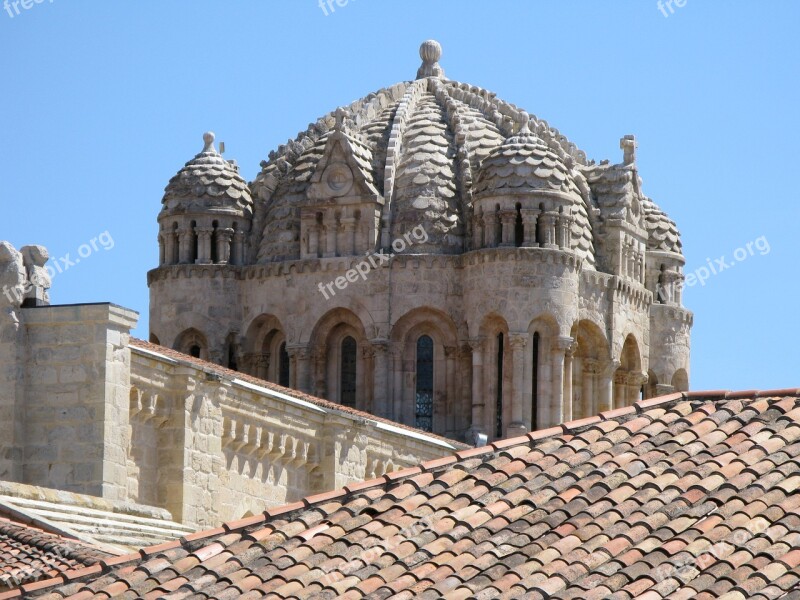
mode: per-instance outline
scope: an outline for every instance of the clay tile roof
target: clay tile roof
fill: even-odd
[[[70,571],[83,569],[111,557],[107,553],[76,540],[70,539],[48,532],[29,523],[22,522],[13,517],[0,514],[0,592],[38,581],[48,579]],[[0,512],[4,512],[0,506]]]
[[[89,572],[24,590],[28,597],[96,599],[113,597],[294,598],[616,598],[795,598],[800,592],[800,522],[796,456],[800,455],[800,438],[786,435],[800,417],[800,396],[796,392],[727,399],[728,393],[678,394],[646,402],[601,423],[569,424],[543,435],[529,435],[476,452],[459,452],[451,461],[430,461],[390,479],[385,477],[335,493],[319,495],[216,530],[192,536],[169,549],[157,548],[108,563],[103,574]],[[759,440],[749,449],[747,477],[735,480],[719,476],[716,458],[730,452],[729,438],[748,428],[756,430]],[[682,450],[676,439],[685,439],[692,451]]]

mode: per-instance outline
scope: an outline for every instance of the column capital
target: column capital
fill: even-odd
[[[293,344],[291,345],[287,344],[286,349],[288,355],[292,358],[296,359],[305,360],[309,358],[311,354],[311,349],[303,344]]]
[[[612,375],[619,369],[621,365],[621,361],[617,360],[610,360],[606,365],[605,371],[608,375]]]
[[[472,350],[481,350],[483,349],[487,339],[485,336],[476,336],[478,337],[471,338],[466,342]]]
[[[583,359],[583,371],[588,374],[596,374],[600,372],[600,362],[595,359]]]
[[[574,345],[576,345],[576,342],[575,338],[564,336],[559,336],[553,340],[553,347],[554,351],[569,352]]]
[[[514,333],[509,333],[509,343],[513,349],[523,349],[527,344],[529,337],[529,333],[522,333],[516,332]]]
[[[387,339],[381,338],[369,340],[373,350],[377,353],[387,353],[390,351],[391,341]]]

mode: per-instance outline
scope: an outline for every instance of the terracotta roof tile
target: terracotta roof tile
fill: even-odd
[[[99,572],[101,560],[112,558],[106,552],[79,541],[61,536],[38,527],[31,522],[24,523],[9,515],[8,517],[0,516],[0,593],[23,585],[46,579],[72,571],[80,571],[83,576],[90,576]]]
[[[637,403],[636,407],[478,449],[398,474],[315,497],[181,542],[180,554],[173,549],[110,568],[108,575],[82,574],[79,582],[30,592],[31,597],[82,592],[86,598],[128,597],[299,598],[577,598],[581,600],[647,598],[788,598],[800,588],[800,480],[797,458],[800,454],[800,400],[796,396],[708,392]]]

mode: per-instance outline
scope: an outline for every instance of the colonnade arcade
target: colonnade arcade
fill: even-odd
[[[627,336],[618,355],[610,358],[609,344],[601,328],[591,321],[578,321],[567,336],[561,335],[555,319],[545,315],[533,320],[526,331],[511,331],[503,316],[488,315],[471,338],[464,324],[460,329],[449,316],[431,307],[412,310],[397,321],[387,336],[376,335],[374,325],[366,326],[355,313],[342,308],[330,311],[316,324],[307,343],[292,343],[283,324],[275,315],[263,315],[252,321],[241,341],[237,363],[241,371],[385,418],[453,438],[463,438],[470,428],[496,440],[633,404],[638,399],[681,388],[681,373],[674,374],[670,382],[653,382],[655,375],[644,373],[640,343],[633,334]],[[173,347],[202,358],[208,355],[207,339],[201,332],[191,329],[179,335]]]

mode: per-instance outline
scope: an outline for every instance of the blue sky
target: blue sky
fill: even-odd
[[[487,88],[556,126],[592,158],[620,161],[619,137],[635,133],[639,142],[639,164],[646,192],[679,223],[690,273],[722,262],[733,265],[686,290],[684,303],[694,311],[692,389],[799,386],[797,297],[799,196],[792,178],[800,158],[800,87],[798,83],[800,3],[791,0],[733,1],[690,0],[659,10],[656,0],[566,1],[339,0],[326,15],[316,0],[152,1],[29,0],[0,11],[2,141],[0,155],[4,184],[0,199],[4,216],[0,237],[16,245],[45,244],[56,261],[69,253],[72,260],[105,231],[115,242],[109,251],[103,245],[55,277],[51,295],[54,303],[111,301],[140,311],[142,320],[134,334],[146,339],[148,303],[146,272],[157,264],[156,220],[164,185],[181,166],[202,148],[202,133],[211,128],[227,146],[226,156],[238,160],[246,179],[253,179],[270,151],[328,111],[378,89],[416,76],[419,42],[433,37],[444,45],[442,64],[448,77]]]

